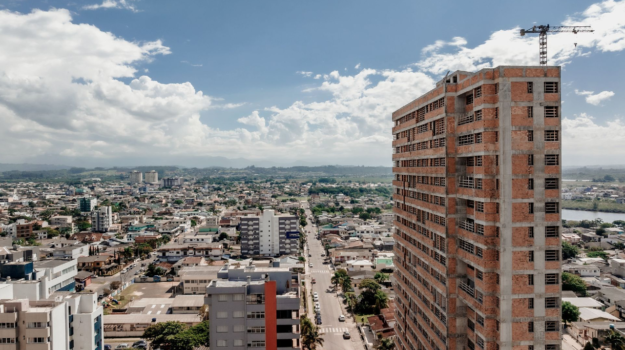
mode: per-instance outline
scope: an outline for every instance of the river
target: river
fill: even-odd
[[[576,221],[587,220],[594,220],[598,218],[602,219],[602,221],[610,223],[616,220],[625,220],[625,213],[615,213],[603,212],[585,211],[578,210],[562,209],[562,220],[572,220]]]

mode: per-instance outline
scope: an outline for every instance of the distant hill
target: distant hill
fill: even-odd
[[[44,164],[30,164],[26,163],[22,164],[18,164],[0,163],[0,172],[11,171],[40,171],[57,170],[61,170],[68,169],[71,167],[62,165]]]

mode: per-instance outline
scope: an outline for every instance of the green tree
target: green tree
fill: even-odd
[[[388,305],[388,298],[387,294],[383,291],[382,290],[378,290],[374,296],[375,304],[375,308],[376,314],[379,314],[381,309],[386,308]]]
[[[110,283],[110,287],[112,290],[116,290],[120,288],[121,286],[121,282],[119,281],[113,281]]]
[[[193,227],[197,226],[197,224],[196,220],[192,219],[191,220],[191,226]]]
[[[586,342],[585,346],[584,346],[583,350],[595,350],[594,346],[589,342]]]
[[[178,199],[174,201],[174,204],[179,205],[184,203],[182,200]]]
[[[371,215],[370,214],[366,212],[363,212],[359,214],[359,218],[363,220],[367,220],[371,219]]]
[[[177,340],[175,336],[187,330],[188,326],[183,323],[176,321],[169,321],[154,324],[148,327],[144,332],[142,337],[150,342],[153,349],[168,347],[168,348]]]
[[[318,327],[314,325],[308,317],[303,315],[300,320],[300,329],[302,348],[308,350],[313,350],[317,349],[317,346],[323,346],[324,340],[319,331]]]
[[[374,277],[374,280],[380,284],[381,284],[389,280],[389,275],[384,273],[378,272],[377,272]]]
[[[606,260],[608,259],[608,255],[606,252],[602,251],[591,251],[586,254],[588,258],[594,258],[598,257],[603,259]]]
[[[562,313],[562,320],[563,320],[565,324],[572,322],[576,322],[579,320],[580,312],[577,306],[574,305],[569,302],[563,302],[561,307]]]
[[[219,235],[219,240],[224,240],[228,239],[228,237],[227,233],[223,232]]]
[[[625,339],[618,332],[614,331],[613,331],[605,338],[605,342],[610,344],[612,350],[625,350]]]
[[[570,290],[575,292],[583,296],[587,295],[586,294],[586,285],[582,279],[578,276],[567,272],[562,272],[562,290]]]
[[[578,247],[574,246],[568,242],[563,241],[562,244],[562,251],[563,259],[568,259],[575,258],[579,253],[580,252]]]
[[[394,342],[392,338],[385,338],[380,340],[380,344],[376,347],[376,349],[381,350],[392,350],[396,347]]]
[[[361,293],[359,297],[359,302],[358,306],[360,311],[367,312],[371,312],[376,305],[377,299],[378,297],[376,292],[381,291],[381,287],[375,280],[371,279],[363,279],[358,286],[360,290],[361,288]]]

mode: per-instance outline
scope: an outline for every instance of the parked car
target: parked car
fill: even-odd
[[[108,344],[105,344],[104,346],[104,350],[112,350],[112,346]]]
[[[114,348],[118,350],[122,349],[126,349],[130,346],[127,345],[129,344],[123,343],[116,346],[118,347]]]
[[[146,349],[148,345],[146,341],[144,340],[140,340],[135,342],[134,342],[132,347],[134,348],[145,349]]]
[[[314,292],[313,295],[314,297],[318,297],[318,292]]]
[[[343,338],[346,339],[350,339],[351,337],[349,332],[347,331],[346,330],[343,334]]]
[[[344,315],[340,315],[339,317],[339,321],[342,322],[346,321],[345,320],[345,316]]]
[[[313,268],[313,264],[311,263],[309,263],[309,267],[312,268]]]

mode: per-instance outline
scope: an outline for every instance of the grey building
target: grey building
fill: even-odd
[[[239,229],[241,233],[241,254],[245,256],[272,256],[292,254],[298,252],[299,236],[299,224],[297,216],[291,215],[276,215],[274,210],[264,210],[260,216],[256,216],[250,215],[241,217]]]
[[[297,280],[292,280],[292,275],[288,268],[257,268],[253,266],[239,267],[225,266],[217,275],[221,278],[211,281],[206,290],[205,304],[209,305],[211,326],[210,333],[210,348],[245,349],[249,348],[260,349],[293,349],[300,348],[300,293]]]

